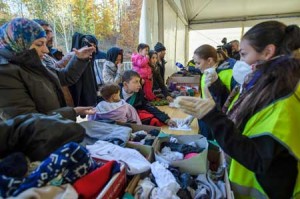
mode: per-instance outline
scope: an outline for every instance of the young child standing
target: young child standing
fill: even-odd
[[[145,94],[145,98],[150,101],[154,100],[156,97],[153,92],[152,90],[153,86],[153,77],[152,70],[149,64],[149,54],[148,56],[149,49],[149,45],[142,43],[138,45],[137,52],[139,53],[134,53],[132,56],[132,62],[133,70],[139,73],[140,76],[143,80],[143,90]]]
[[[125,123],[127,122],[131,122],[139,124],[141,124],[141,121],[134,107],[133,107],[124,100],[120,98],[120,87],[116,84],[110,83],[112,84],[106,84],[102,87],[100,91],[101,95],[104,100],[99,103],[98,104],[95,109],[96,109],[96,113],[93,115],[89,116],[89,120],[108,119],[110,119],[116,121]]]

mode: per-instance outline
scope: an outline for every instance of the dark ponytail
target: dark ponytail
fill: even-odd
[[[300,40],[299,42],[300,32],[299,27],[295,25],[286,26],[286,25],[280,22],[276,21],[266,21],[253,26],[250,30],[246,32],[242,39],[247,40],[250,44],[256,51],[260,53],[264,50],[267,45],[272,44],[276,46],[275,56],[284,54],[287,55],[291,54],[292,52],[300,47]]]
[[[281,50],[281,54],[290,54],[295,50],[299,48],[300,48],[300,39],[299,41],[300,35],[300,28],[296,25],[290,25],[286,27],[285,31],[285,35],[282,42]]]
[[[260,76],[253,87],[244,93],[244,99],[241,98],[240,104],[238,106],[239,109],[235,117],[236,124],[239,129],[242,130],[249,119],[256,113],[263,108],[279,99],[292,93],[300,78],[300,59],[297,59],[294,55],[294,51],[300,47],[300,40],[299,42],[300,32],[299,27],[293,25],[287,26],[280,22],[274,21],[268,21],[256,25],[247,32],[243,37],[243,39],[247,40],[252,47],[258,52],[262,52],[268,44],[272,44],[276,46],[276,51],[273,58],[263,63],[256,66],[256,71],[249,76],[250,79],[256,75]]]

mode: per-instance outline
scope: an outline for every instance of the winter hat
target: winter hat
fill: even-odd
[[[156,42],[158,43],[154,46],[154,50],[157,52],[160,52],[166,50],[165,46],[161,43],[160,42]]]

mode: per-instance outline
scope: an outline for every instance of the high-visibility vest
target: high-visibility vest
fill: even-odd
[[[225,86],[228,90],[229,91],[231,91],[233,87],[233,80],[232,76],[233,72],[231,68],[227,68],[229,69],[225,69],[218,71],[217,69],[218,76],[220,80]],[[201,89],[201,97],[204,98],[205,96],[204,92],[205,84],[205,80],[206,74],[203,74],[201,77],[200,85]]]
[[[271,136],[278,141],[289,150],[290,154],[294,156],[298,162],[298,174],[295,187],[294,186],[293,198],[300,198],[300,162],[299,164],[300,156],[300,148],[299,144],[300,136],[299,132],[300,126],[300,122],[294,119],[299,119],[300,113],[300,104],[299,100],[300,96],[300,82],[294,92],[287,96],[278,100],[262,109],[262,110],[258,112],[249,119],[242,134],[250,138],[266,135]],[[256,178],[254,173],[243,166],[233,159],[232,158],[229,177],[232,184],[232,188],[236,196],[235,198],[268,198],[262,187],[260,185]]]
[[[223,84],[225,85],[229,92],[230,91],[234,88],[232,86],[232,82],[233,70],[230,68],[226,69],[220,71],[216,71],[218,72],[218,76]]]

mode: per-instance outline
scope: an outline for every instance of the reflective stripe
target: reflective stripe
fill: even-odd
[[[249,198],[262,199],[266,199],[269,198],[265,195],[261,193],[261,192],[254,188],[249,187],[241,186],[235,183],[231,182],[231,188],[233,192],[236,199],[244,199]]]

